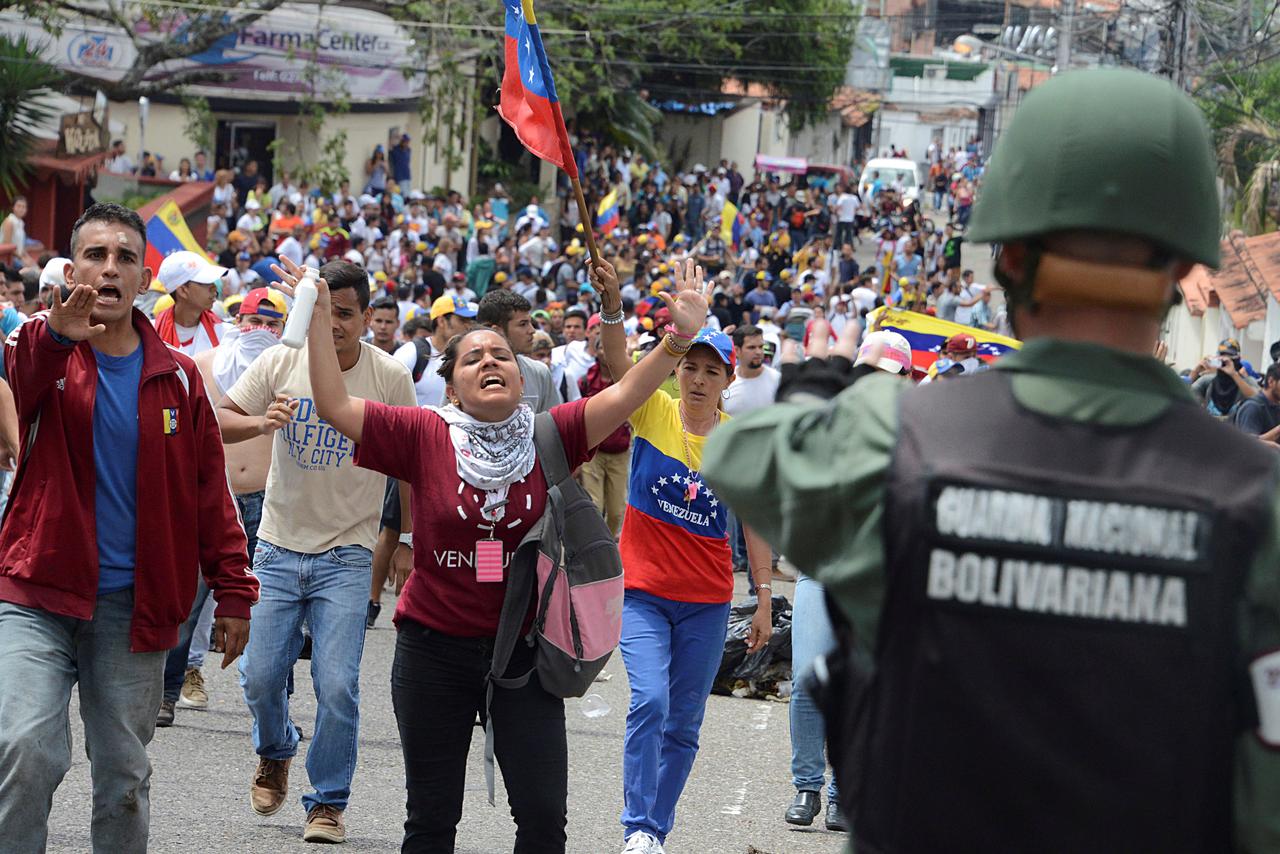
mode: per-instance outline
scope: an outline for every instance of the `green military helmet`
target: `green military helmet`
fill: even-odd
[[[996,144],[965,238],[979,242],[1008,242],[1062,230],[1099,230],[1145,237],[1184,258],[1217,267],[1220,257],[1220,205],[1215,182],[1216,162],[1208,128],[1196,103],[1164,79],[1134,70],[1094,69],[1065,73],[1031,91]]]

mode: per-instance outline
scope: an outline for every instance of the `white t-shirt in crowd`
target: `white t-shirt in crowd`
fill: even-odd
[[[759,375],[749,379],[738,375],[728,387],[727,396],[724,401],[724,410],[731,416],[739,416],[774,403],[780,380],[780,372],[766,365]]]
[[[839,195],[836,200],[836,206],[837,222],[843,222],[850,223],[854,222],[859,203],[858,195],[846,192]]]
[[[430,354],[422,375],[414,385],[418,406],[440,406],[444,404],[446,382],[443,377],[439,376],[438,369],[443,353],[437,350],[428,337],[427,342]],[[399,347],[394,354],[395,359],[405,366],[410,372],[411,378],[418,359],[418,348],[414,342],[410,341]]]
[[[267,349],[226,393],[239,408],[250,415],[262,415],[278,393],[300,402],[289,424],[275,432],[259,535],[265,542],[300,553],[317,554],[341,546],[359,545],[372,550],[376,542],[387,476],[354,465],[355,443],[320,418],[315,406],[309,381],[307,348],[272,347]],[[416,406],[416,398],[408,370],[392,356],[362,341],[357,363],[342,375],[348,394],[393,405]]]
[[[965,325],[971,325],[972,317],[976,303],[974,305],[968,306],[958,305],[955,314],[955,322]],[[966,302],[972,300],[981,294],[979,286],[962,286],[958,296],[961,302]]]
[[[175,331],[178,337],[179,344],[178,349],[185,354],[192,357],[202,352],[212,349],[218,345],[210,337],[204,325],[200,323],[193,327],[182,326],[175,323]]]
[[[287,258],[298,266],[303,266],[304,254],[302,245],[294,236],[290,235],[278,244],[276,250],[279,257]]]

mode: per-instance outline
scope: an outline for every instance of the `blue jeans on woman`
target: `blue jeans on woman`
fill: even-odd
[[[631,696],[624,741],[623,773],[624,805],[621,821],[624,827],[624,839],[639,831],[646,831],[664,843],[674,824],[676,805],[685,785],[698,750],[699,734],[710,690],[722,658],[730,603],[712,604],[677,602],[636,590],[626,590],[623,607],[623,624],[620,647],[630,682]]]
[[[308,622],[313,640],[311,672],[318,703],[314,737],[307,753],[306,769],[314,791],[303,796],[302,803],[307,812],[321,803],[345,810],[356,763],[359,716],[359,671],[364,642],[372,553],[362,546],[341,546],[316,554],[298,553],[260,539],[254,556],[254,570],[260,585],[260,601],[253,607],[250,640],[240,661],[240,683],[254,720],[252,734],[255,753],[267,759],[285,759],[295,756],[300,737],[290,718],[286,681],[302,647],[301,621]]]
[[[826,607],[823,585],[802,573],[797,575],[792,620],[792,658],[793,690],[790,706],[790,723],[793,783],[797,791],[821,792],[825,780],[826,760],[824,719],[814,700],[803,686],[815,659],[835,647],[836,640]],[[827,789],[829,802],[837,801],[837,785],[833,774]]]

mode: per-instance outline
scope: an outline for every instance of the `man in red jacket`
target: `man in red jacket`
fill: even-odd
[[[20,462],[0,540],[0,850],[44,851],[52,796],[71,763],[68,710],[72,686],[79,683],[79,703],[93,779],[92,847],[95,852],[146,852],[148,839],[150,767],[147,754],[160,701],[165,657],[192,605],[199,570],[218,601],[215,631],[227,667],[245,647],[258,585],[249,568],[244,535],[226,479],[218,424],[195,363],[163,343],[144,315],[132,308],[133,299],[149,285],[143,223],[135,212],[116,205],[96,204],[73,227],[66,299],[55,290],[53,307],[12,333],[3,353],[23,436]]]

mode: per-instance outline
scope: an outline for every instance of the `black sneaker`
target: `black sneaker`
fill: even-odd
[[[156,727],[170,727],[174,724],[175,716],[175,701],[167,700],[163,700],[157,714]]]
[[[366,622],[366,629],[373,629],[382,608],[380,602],[370,601],[368,604]]]

